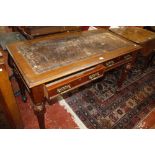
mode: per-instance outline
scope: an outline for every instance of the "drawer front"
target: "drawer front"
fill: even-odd
[[[115,65],[116,61],[114,60],[109,60],[111,61],[107,61],[105,64],[106,67],[113,67],[111,66]]]
[[[108,68],[110,68],[114,66],[116,66],[114,65],[120,61],[120,57],[117,58],[113,59],[112,59],[108,61],[104,62],[104,66]]]
[[[127,63],[127,62],[132,60],[133,59],[133,55],[130,53],[131,54],[127,54],[114,59],[104,62],[104,66],[106,66],[107,70],[112,69],[110,68],[114,68],[125,63]]]
[[[44,88],[45,93],[45,97],[50,100],[51,99],[59,95],[59,94],[63,94],[67,92],[72,90],[81,86],[97,79],[103,76],[105,69],[106,68],[102,65],[99,65],[95,67],[86,71],[81,72],[77,74],[73,75],[62,80],[60,80],[54,83],[50,83],[45,85],[45,90]]]

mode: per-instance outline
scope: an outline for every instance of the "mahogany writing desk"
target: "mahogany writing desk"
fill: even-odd
[[[45,106],[45,102],[50,100],[57,96],[90,82],[103,76],[104,72],[117,67],[123,65],[127,66],[134,61],[136,54],[141,48],[140,46],[133,43],[129,41],[123,39],[115,35],[108,31],[102,30],[95,30],[91,31],[77,32],[53,35],[48,37],[20,42],[8,45],[7,49],[12,58],[12,62],[10,63],[18,80],[19,86],[20,84],[23,92],[25,87],[26,87],[32,98],[34,106],[33,107],[34,111],[37,116],[40,128],[45,128],[44,116]],[[124,76],[124,75],[120,79],[121,83]]]
[[[148,64],[148,61],[149,63],[151,57],[149,55],[153,53],[155,48],[155,33],[141,28],[135,27],[118,27],[116,28],[110,28],[110,30],[116,34],[117,34],[123,37],[140,45],[141,47],[142,45],[142,50],[139,52],[143,53],[141,54],[146,57],[146,68]]]

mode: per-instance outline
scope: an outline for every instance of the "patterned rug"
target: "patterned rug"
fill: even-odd
[[[129,75],[127,79],[124,83],[119,93],[116,93],[116,86],[117,80],[121,72],[121,69],[112,71],[107,73],[104,78],[97,81],[93,83],[79,89],[74,92],[70,93],[66,99],[65,99],[68,104],[80,119],[84,123],[87,128],[98,129],[106,128],[110,129],[115,128],[124,128],[128,129],[135,128],[155,107],[155,68],[153,67],[148,68],[142,75],[141,70],[143,62],[137,62],[135,67]]]

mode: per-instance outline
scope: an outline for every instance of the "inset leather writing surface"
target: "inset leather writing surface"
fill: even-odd
[[[24,42],[18,46],[17,45],[18,51],[19,53],[23,55],[24,58],[31,67],[36,74],[44,73],[45,72],[53,69],[59,67],[74,63],[93,55],[105,53],[103,52],[108,51],[113,51],[113,50],[133,45],[132,43],[119,38],[116,36],[108,32],[92,31],[78,35],[73,35],[62,38],[56,39],[42,40],[34,43],[28,42]]]
[[[125,27],[121,26],[123,27],[111,28],[110,29],[111,31],[127,39],[139,44],[143,44],[143,43],[153,39],[155,39],[155,33],[141,28],[135,27]]]

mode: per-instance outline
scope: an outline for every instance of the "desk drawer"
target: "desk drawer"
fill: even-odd
[[[132,54],[129,54],[122,56],[122,60],[131,60],[133,58]]]
[[[120,57],[114,59],[112,59],[105,62],[104,61],[104,66],[108,67],[106,68],[111,68],[112,67],[116,65],[114,64],[116,64],[120,61]]]
[[[68,77],[55,82],[52,82],[45,85],[44,89],[45,93],[45,97],[50,100],[51,99],[59,95],[59,94],[63,94],[74,89],[79,87],[90,82],[99,78],[102,77],[105,69],[106,68],[102,65],[98,65],[98,66],[92,68],[88,70],[80,72],[80,73],[75,74]]]
[[[107,70],[112,69],[110,68],[114,68],[118,66],[119,66],[119,64],[125,63],[132,60],[133,58],[132,54],[127,54],[122,56],[121,56],[117,58],[104,62],[103,65],[106,66]]]

